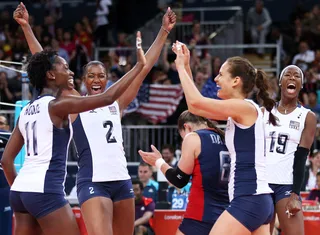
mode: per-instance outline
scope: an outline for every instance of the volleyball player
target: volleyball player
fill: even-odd
[[[231,157],[231,171],[228,191],[230,200],[230,205],[222,214],[216,222],[209,234],[226,235],[269,234],[269,226],[273,213],[272,200],[270,194],[272,191],[268,185],[266,174],[266,164],[265,155],[263,114],[259,107],[253,101],[246,99],[256,84],[259,90],[258,94],[267,109],[271,110],[274,105],[274,101],[270,99],[267,90],[266,74],[260,70],[256,70],[248,60],[240,57],[231,57],[223,64],[215,81],[220,88],[217,96],[223,100],[217,100],[203,97],[198,90],[191,79],[188,67],[188,63],[190,55],[186,46],[179,43],[174,44],[173,48],[177,55],[176,61],[175,61],[181,82],[186,98],[189,111],[194,114],[217,120],[228,120],[225,133],[226,145]],[[269,120],[272,124],[276,124],[276,118],[270,113]]]
[[[177,167],[173,168],[164,161],[160,152],[152,145],[153,152],[145,152],[140,149],[139,153],[145,162],[156,167],[163,172],[169,182],[179,188],[185,187],[192,176],[192,185],[184,218],[176,234],[180,235],[184,234],[189,235],[193,234],[208,235],[215,222],[229,204],[228,191],[228,181],[230,170],[230,156],[224,142],[223,132],[215,126],[213,122],[205,118],[194,115],[188,111],[184,111],[180,116],[178,120],[178,129],[180,134],[183,139],[182,146],[182,154]]]
[[[79,154],[79,171],[77,175],[77,186],[78,198],[87,228],[90,234],[133,234],[134,228],[134,196],[132,188],[132,183],[126,165],[126,160],[123,146],[123,142],[121,122],[121,114],[126,108],[131,101],[135,98],[144,79],[158,59],[169,32],[174,26],[176,19],[175,13],[168,9],[162,20],[162,25],[157,37],[151,47],[146,54],[147,63],[145,67],[136,78],[128,90],[115,102],[111,105],[89,112],[80,113],[73,124],[74,130],[74,138]],[[103,64],[98,61],[91,61],[85,67],[83,77],[89,96],[102,92],[105,88],[107,80],[106,76],[107,72]]]
[[[91,110],[111,104],[120,97],[143,68],[146,62],[143,51],[140,46],[137,50],[138,62],[132,70],[106,91],[100,95],[84,97],[74,96],[61,97],[64,90],[69,90],[73,88],[73,74],[65,60],[52,51],[44,51],[37,53],[30,58],[27,68],[28,76],[33,87],[38,90],[40,95],[23,108],[18,122],[5,149],[1,162],[7,181],[11,187],[10,198],[10,203],[15,215],[15,234],[30,235],[42,234],[57,234],[66,235],[79,234],[79,230],[70,206],[64,197],[64,185],[66,173],[66,164],[68,148],[73,132],[69,114]],[[14,160],[24,144],[26,153],[24,165],[17,176],[15,169]],[[137,41],[141,41],[141,33],[137,32]]]
[[[173,28],[176,21],[175,14],[169,7],[162,20],[162,25],[157,37],[151,47],[146,54],[147,64],[135,79],[129,89],[115,102],[112,105],[82,113],[78,115],[73,115],[74,139],[79,155],[79,171],[77,175],[77,188],[79,201],[87,229],[90,234],[132,234],[134,229],[134,198],[131,181],[126,166],[126,159],[124,155],[121,122],[121,113],[136,96],[140,86],[147,75],[157,60],[160,54],[169,32]],[[107,79],[107,72],[104,64],[98,61],[91,61],[85,66],[83,77],[89,96],[101,93],[105,90]],[[24,5],[20,4],[17,9],[15,14],[15,18],[18,22],[22,23],[26,37],[30,38],[28,42],[31,48],[35,51],[43,50],[33,34],[31,28],[27,25],[28,19],[27,11]]]
[[[269,115],[269,111],[265,111],[265,119],[266,127],[265,132],[266,144],[267,172],[269,185],[274,192],[272,195],[275,208],[281,226],[281,230],[286,234],[295,235],[304,235],[304,223],[301,203],[300,192],[303,183],[305,167],[305,163],[310,149],[313,143],[315,135],[317,122],[315,114],[301,105],[298,100],[299,93],[303,85],[304,77],[302,70],[298,67],[294,65],[290,65],[282,70],[279,80],[279,85],[281,89],[281,99],[270,112],[278,118],[278,125],[274,126],[269,123],[266,117]],[[271,232],[273,229],[273,224],[271,224]]]

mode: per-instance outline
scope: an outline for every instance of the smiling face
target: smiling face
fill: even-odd
[[[222,99],[228,99],[230,98],[232,93],[233,79],[231,76],[231,73],[229,72],[230,66],[227,61],[221,67],[219,73],[214,80],[219,88],[220,88],[218,91],[217,96]]]
[[[84,75],[85,86],[86,86],[88,93],[88,95],[94,95],[102,93],[105,90],[107,82],[107,76],[105,68],[100,64],[91,64],[93,65],[88,65],[86,69],[85,68],[86,73]]]
[[[69,66],[67,62],[61,57],[60,56],[56,56],[55,61],[53,65],[52,74],[55,80],[56,87],[63,88],[73,89],[74,87],[74,82],[73,78],[74,74],[69,68]]]
[[[288,68],[287,68],[285,72],[283,74],[281,80],[281,85],[280,83],[281,91],[282,95],[283,95],[288,98],[297,98],[302,87],[302,76],[301,72],[298,68],[292,67]]]

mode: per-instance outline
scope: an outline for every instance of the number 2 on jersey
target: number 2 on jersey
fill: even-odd
[[[279,132],[278,137],[275,136],[276,131],[273,131],[269,133],[270,138],[271,136],[270,150],[268,151],[273,152],[276,144],[276,139],[277,139],[277,143],[276,152],[281,154],[285,154],[286,150],[286,145],[289,138],[289,136],[288,134],[280,133]]]
[[[36,156],[38,155],[37,142],[37,137],[36,133],[37,129],[36,121],[35,121],[33,122],[32,122],[30,127],[29,128],[29,123],[28,121],[25,125],[26,137],[26,142],[27,154],[29,157],[31,153],[30,150],[30,137],[32,138],[33,148],[33,153],[32,155]],[[30,131],[31,133],[32,136],[30,136]]]
[[[106,128],[110,127],[109,128],[109,130],[108,130],[106,135],[107,143],[115,143],[117,142],[114,136],[112,136],[113,129],[113,125],[112,121],[108,120],[109,121],[104,121],[103,123],[103,127]]]

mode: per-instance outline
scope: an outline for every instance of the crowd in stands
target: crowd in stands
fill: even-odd
[[[305,72],[305,83],[300,95],[301,104],[314,111],[320,122],[320,6],[316,5],[310,10],[305,10],[300,7],[292,15],[292,22],[291,27],[282,27],[272,24],[272,20],[268,11],[263,5],[263,1],[257,1],[256,5],[251,8],[247,14],[246,27],[252,43],[263,44],[267,42],[275,42],[280,44],[281,52],[281,67],[291,64],[299,66]],[[43,47],[54,49],[70,64],[70,68],[75,74],[75,86],[82,95],[86,93],[81,77],[83,66],[94,58],[94,46],[110,46],[118,48],[131,46],[126,39],[128,34],[118,31],[116,41],[109,35],[108,20],[108,9],[112,4],[112,0],[101,0],[97,8],[96,19],[90,19],[84,16],[76,23],[72,29],[60,27],[61,13],[59,4],[51,5],[46,6],[47,12],[42,25],[35,25],[30,15],[30,24],[37,38]],[[169,184],[155,181],[159,176],[152,167],[142,162],[137,169],[138,180],[133,183],[136,200],[136,213],[137,217],[136,232],[138,234],[150,228],[150,223],[140,223],[143,216],[151,218],[157,202],[165,201],[169,202],[163,208],[185,209],[189,190],[190,184],[182,189],[178,189]],[[197,49],[196,45],[207,45],[212,43],[202,31],[199,21],[194,21],[191,34],[185,37],[184,42],[189,46],[191,53],[191,66],[195,84],[205,97],[217,98],[217,87],[214,81],[223,62],[220,58],[210,54],[207,50]],[[0,15],[0,60],[19,62],[24,61],[29,52],[28,47],[20,27],[14,22],[11,11],[2,11]],[[157,64],[147,78],[145,83],[167,85],[180,83],[174,61],[175,57],[171,50],[172,41],[168,41],[163,48],[162,54]],[[134,63],[132,54],[128,51],[114,49],[103,55],[100,59],[108,69],[109,86],[130,70]],[[320,201],[320,150],[320,131],[316,138],[316,144],[308,161],[305,179],[304,190],[312,192],[307,199]],[[0,102],[13,103],[21,99],[21,74],[4,68],[0,68]],[[175,148],[170,145],[163,145],[161,152],[164,159],[170,166],[176,166],[178,160],[175,154]],[[279,98],[278,79],[274,75],[270,80],[270,93],[273,98]],[[176,112],[166,123],[176,124],[177,117],[186,107],[185,100],[182,100]],[[129,114],[129,118],[123,121],[129,124],[135,123],[134,119],[139,120],[141,124],[151,124],[146,120],[141,123],[141,116]],[[0,130],[9,131],[7,117],[0,115]],[[264,50],[261,48],[254,52],[260,57],[267,53],[275,55],[273,51]],[[0,110],[13,109],[13,107],[0,105]],[[141,228],[141,224],[146,224],[146,228]],[[254,98],[255,91],[252,91],[252,98]],[[145,200],[149,197],[153,200]]]

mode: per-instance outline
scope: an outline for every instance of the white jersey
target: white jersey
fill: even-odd
[[[115,102],[111,105],[78,114],[78,117],[73,124],[75,143],[78,151],[79,159],[79,170],[77,176],[77,182],[85,181],[98,182],[104,182],[130,179],[130,175],[128,174],[127,165],[123,144],[122,130],[121,123],[119,104]]]
[[[268,182],[274,184],[293,184],[293,170],[294,154],[300,141],[302,132],[305,125],[305,121],[307,114],[310,110],[303,107],[300,104],[294,111],[289,114],[281,114],[277,109],[277,107],[274,107],[271,112],[278,118],[278,126],[274,126],[268,123],[269,113],[266,109],[264,113],[265,130],[267,165]]]
[[[19,118],[18,127],[24,139],[25,145],[25,160],[22,167],[13,184],[10,190],[22,192],[55,193],[64,194],[64,185],[66,174],[66,164],[69,145],[72,135],[72,128],[70,120],[66,127],[60,129],[55,127],[52,123],[48,110],[49,102],[56,98],[52,96],[42,96],[25,106],[22,110]]]
[[[265,143],[264,136],[264,130],[263,115],[259,107],[251,100],[246,100],[254,105],[258,113],[258,116],[255,124],[249,127],[236,123],[230,116],[228,119],[225,135],[226,145],[230,154],[231,160],[231,166],[228,192],[230,201],[231,201],[236,197],[246,195],[254,195],[272,193],[272,191],[268,185],[266,171]]]

